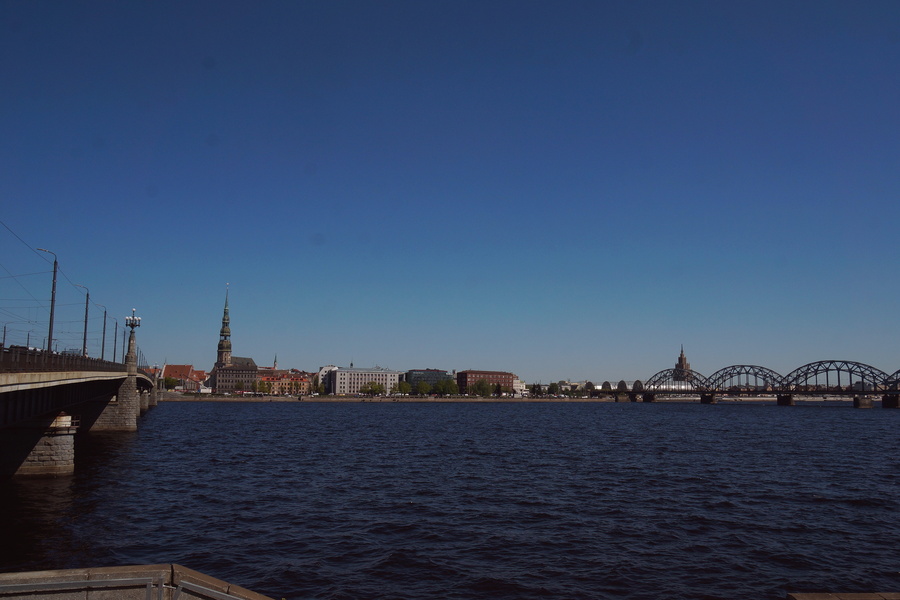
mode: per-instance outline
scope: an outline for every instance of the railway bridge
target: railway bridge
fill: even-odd
[[[873,406],[873,398],[881,397],[881,405],[885,408],[900,408],[900,370],[890,374],[866,364],[850,361],[827,360],[808,363],[783,376],[769,368],[756,365],[734,365],[723,368],[707,377],[691,369],[673,368],[658,372],[644,382],[636,381],[629,387],[621,381],[614,391],[608,382],[603,385],[600,392],[623,394],[633,401],[655,402],[659,397],[682,395],[698,396],[702,404],[713,404],[722,396],[745,397],[766,395],[775,396],[778,405],[794,405],[796,397],[853,397],[854,406],[865,408]]]

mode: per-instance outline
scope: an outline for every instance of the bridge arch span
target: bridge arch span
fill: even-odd
[[[879,369],[859,362],[827,360],[810,363],[796,369],[784,377],[785,388],[793,392],[846,392],[857,388],[861,391],[875,391],[881,389],[890,377]]]
[[[896,391],[900,390],[900,369],[886,378],[884,385],[886,389],[892,391]]]
[[[647,393],[699,393],[708,389],[707,379],[697,371],[675,368],[660,371],[647,380],[643,385],[643,391]]]
[[[754,365],[734,365],[718,370],[706,379],[709,391],[725,392],[729,391],[746,392],[761,392],[778,390],[783,387],[784,377],[773,370],[766,367]]]

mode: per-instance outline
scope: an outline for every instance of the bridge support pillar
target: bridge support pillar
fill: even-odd
[[[26,446],[32,445],[30,451],[15,471],[15,476],[52,476],[69,475],[74,472],[75,457],[74,436],[78,428],[77,424],[69,414],[62,412],[49,423],[36,421],[17,426],[9,433]]]
[[[620,393],[616,393],[618,394],[615,394],[615,402],[619,403],[622,402],[629,402],[630,400],[627,394]]]
[[[139,406],[140,414],[142,415],[148,411],[149,407],[149,402],[150,392],[146,390],[139,392]]]
[[[137,431],[137,418],[141,413],[141,394],[137,385],[137,357],[134,330],[132,329],[129,340],[129,345],[126,357],[127,376],[120,386],[116,394],[108,403],[91,427],[91,431]]]
[[[882,408],[900,408],[900,395],[894,394],[887,394],[882,397]]]
[[[702,393],[700,395],[700,404],[717,404],[716,396],[714,394]]]
[[[642,395],[643,402],[650,403],[655,402],[656,400],[655,394],[646,393]]]
[[[793,397],[793,395],[789,394],[776,394],[777,406],[793,406],[795,403]]]
[[[871,398],[859,396],[855,396],[853,399],[853,404],[854,408],[873,408],[873,402]]]

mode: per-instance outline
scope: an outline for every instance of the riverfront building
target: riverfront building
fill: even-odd
[[[411,386],[414,392],[418,383],[423,381],[433,388],[439,381],[448,380],[454,380],[454,376],[447,371],[436,369],[414,369],[406,372],[405,379]]]
[[[203,383],[207,378],[207,374],[203,371],[194,370],[192,365],[175,365],[165,364],[161,372],[161,377],[165,380],[174,381],[174,389],[179,391],[192,392],[200,391],[203,387]]]
[[[378,366],[371,368],[354,368],[351,363],[351,367],[325,367],[320,372],[320,382],[325,385],[326,393],[336,395],[358,394],[363,386],[371,382],[379,383],[384,386],[385,392],[390,392],[399,382],[403,372],[389,370]]]
[[[470,370],[457,372],[457,381],[460,393],[464,394],[468,393],[472,386],[480,380],[485,380],[490,385],[492,389],[499,383],[502,389],[506,392],[513,392],[517,378],[515,374],[507,372]]]
[[[230,320],[227,290],[226,296],[216,362],[209,378],[209,385],[216,393],[232,393],[236,391],[252,391],[256,385],[258,374],[258,367],[252,358],[232,357],[232,345],[230,339]]]

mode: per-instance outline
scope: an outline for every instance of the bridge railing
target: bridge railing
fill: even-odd
[[[0,372],[35,372],[58,371],[117,371],[126,372],[125,364],[81,356],[54,352],[14,345],[6,347],[0,346]]]

